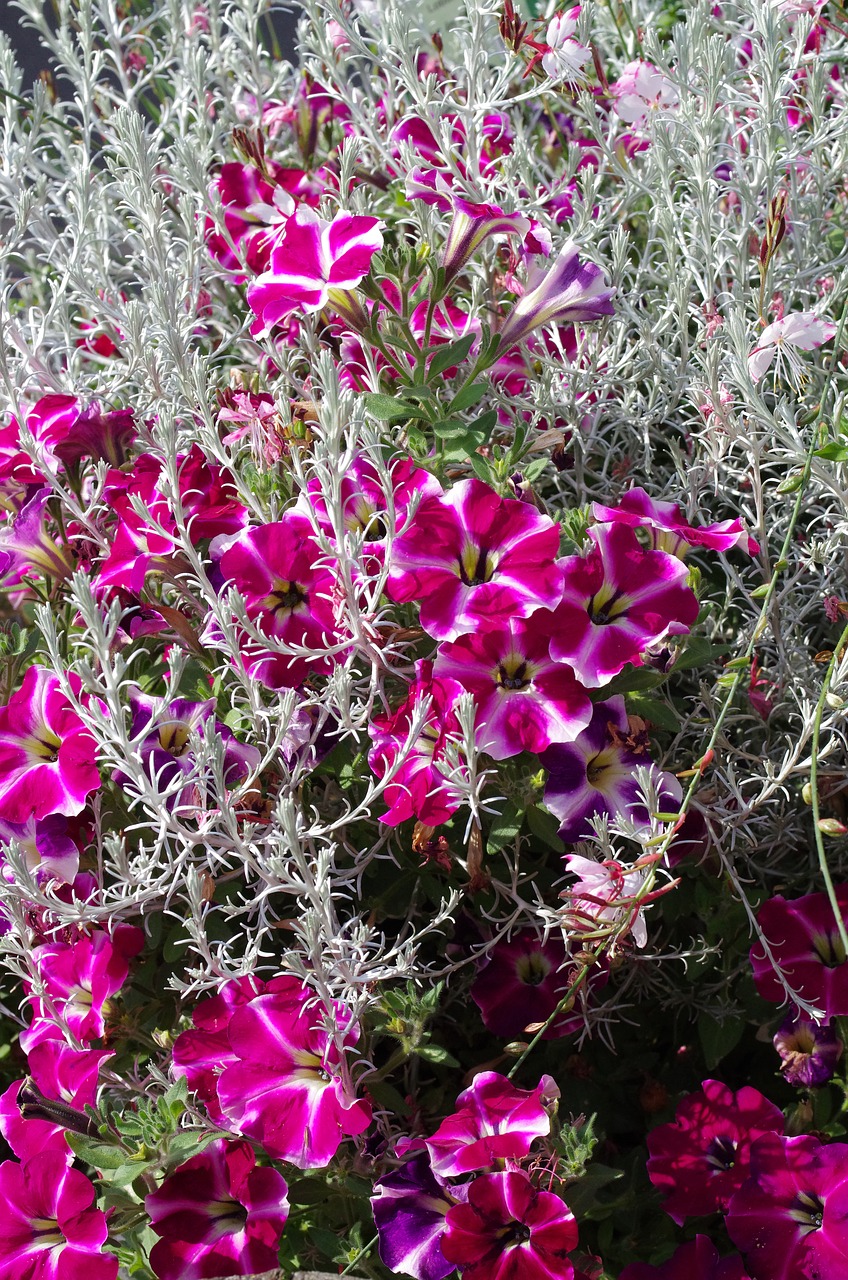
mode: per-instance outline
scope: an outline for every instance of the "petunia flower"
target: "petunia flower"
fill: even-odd
[[[49,529],[47,505],[54,493],[49,485],[27,490],[27,496],[22,506],[0,530],[0,576],[9,584],[25,581],[26,575],[32,573],[61,582],[73,572],[76,563],[68,545],[58,545],[55,534]]]
[[[226,1065],[218,1080],[218,1096],[225,1119],[237,1132],[258,1141],[272,1158],[286,1160],[302,1169],[326,1167],[344,1138],[362,1133],[371,1122],[371,1104],[367,1099],[356,1097],[349,1079],[343,1054],[357,1042],[360,1031],[343,1005],[339,1004],[327,1010],[298,979],[288,977],[278,988],[236,1008],[228,1025],[228,1039],[237,1060]],[[338,1038],[325,1029],[325,1021],[332,1019],[338,1028]]]
[[[575,1220],[566,1204],[554,1193],[537,1190],[523,1171],[483,1174],[469,1185],[467,1202],[455,1206],[448,1211],[442,1249],[444,1256],[457,1265],[463,1280],[572,1280],[574,1268],[566,1255],[576,1246],[578,1235]]]
[[[286,1182],[274,1168],[256,1168],[256,1155],[248,1142],[216,1140],[165,1179],[161,1187],[145,1197],[145,1205],[154,1232],[161,1238],[150,1251],[150,1263],[158,1280],[199,1280],[226,1275],[250,1275],[275,1268],[278,1256],[278,1246],[289,1211]]]
[[[375,1180],[371,1204],[379,1239],[378,1255],[390,1270],[421,1280],[443,1280],[455,1270],[454,1264],[446,1259],[441,1249],[441,1241],[444,1235],[446,1214],[455,1202],[449,1191],[434,1177],[426,1151],[408,1160],[398,1169]]]
[[[787,367],[791,381],[802,384],[806,377],[803,362],[797,352],[813,350],[833,338],[836,332],[836,325],[817,316],[811,312],[796,312],[775,321],[765,327],[747,358],[748,371],[754,383],[758,383],[776,358],[778,372]]]
[[[758,923],[787,982],[802,999],[822,1008],[827,1018],[848,1015],[848,961],[828,896],[822,892],[789,901],[778,895],[766,900],[757,913]],[[749,952],[757,990],[764,999],[780,1003],[785,999],[785,991],[761,945],[757,942]],[[848,924],[848,884],[836,888],[837,901],[843,918]]]
[[[835,1142],[825,1145],[812,1135],[789,1137],[771,1133],[760,1137],[750,1149],[750,1175],[732,1199],[725,1223],[731,1239],[744,1255],[752,1280],[842,1280],[848,1255],[848,1144]]]
[[[79,848],[68,833],[68,823],[64,815],[54,815],[39,820],[31,815],[25,823],[16,823],[0,820],[0,854],[5,852],[13,840],[22,850],[27,868],[41,879],[50,877],[71,884],[79,869]]]
[[[561,563],[564,581],[562,598],[554,613],[550,651],[552,658],[569,664],[586,688],[601,687],[619,673],[628,662],[639,665],[643,651],[658,639],[687,632],[698,615],[698,600],[686,583],[688,570],[680,560],[661,551],[644,550],[630,527],[619,523],[593,527],[589,532],[593,544],[587,555],[568,557]]]
[[[664,1210],[680,1225],[687,1217],[726,1211],[733,1196],[748,1175],[752,1144],[762,1135],[782,1132],[785,1123],[782,1112],[754,1088],[747,1086],[735,1092],[719,1081],[706,1080],[700,1091],[684,1098],[678,1107],[674,1122],[659,1126],[650,1132],[647,1139],[650,1156],[647,1165],[648,1177],[664,1196]]]
[[[459,1177],[474,1171],[494,1167],[499,1160],[526,1156],[535,1140],[550,1133],[550,1108],[560,1092],[551,1077],[544,1075],[534,1091],[516,1089],[506,1078],[493,1071],[484,1071],[476,1074],[470,1086],[457,1097],[458,1110],[443,1121],[432,1137],[424,1140],[434,1174],[439,1178]]]
[[[543,943],[534,930],[522,930],[498,942],[489,952],[470,990],[471,997],[480,1010],[484,1025],[493,1034],[505,1040],[523,1037],[528,1027],[544,1024],[568,995],[576,970],[567,953],[560,933],[553,934]],[[583,1018],[569,1006],[563,1009],[543,1033],[543,1040],[558,1039],[570,1034],[583,1025]],[[596,968],[590,985],[597,985],[607,980],[607,971]]]
[[[689,525],[678,504],[653,500],[642,487],[634,487],[624,494],[614,508],[593,502],[593,515],[599,524],[620,524],[648,530],[651,547],[684,559],[692,547],[709,549],[723,552],[740,545],[753,555],[759,552],[759,544],[744,531],[741,518],[700,526]]]
[[[505,351],[523,341],[536,329],[552,323],[560,324],[595,321],[606,315],[615,314],[611,299],[616,291],[607,285],[603,271],[593,263],[581,261],[576,244],[569,240],[561,249],[555,261],[547,270],[538,268],[530,273],[525,292],[511,308],[500,330],[500,350]]]
[[[706,1235],[696,1235],[694,1239],[681,1245],[667,1262],[657,1265],[637,1262],[627,1265],[620,1275],[620,1280],[748,1280],[743,1259],[737,1254],[721,1257],[715,1246]]]
[[[37,1017],[49,1016],[51,1006],[61,1014],[73,1034],[82,1042],[103,1036],[110,998],[121,989],[129,973],[129,962],[141,951],[144,941],[143,931],[135,926],[117,924],[110,933],[98,928],[80,935],[72,942],[59,941],[42,944],[34,949],[32,954],[45,991],[45,997],[30,996]],[[26,1033],[22,1033],[21,1041],[27,1049]]]
[[[273,979],[269,985],[252,974],[224,984],[218,993],[198,1002],[192,1009],[193,1028],[181,1033],[174,1042],[172,1053],[172,1074],[177,1078],[186,1077],[189,1086],[198,1096],[215,1122],[223,1126],[224,1122],[218,1098],[217,1082],[222,1070],[228,1065],[239,1063],[239,1058],[229,1042],[228,1027],[235,1010],[265,992],[267,986],[280,985],[280,979]],[[284,981],[283,990],[288,988]]]
[[[95,1189],[85,1174],[69,1167],[63,1156],[51,1151],[35,1156],[23,1165],[6,1160],[0,1167],[0,1272],[5,1280],[90,1280],[116,1280],[119,1258],[102,1250],[109,1231],[104,1213],[94,1207]]]
[[[828,1024],[817,1024],[799,1009],[789,1013],[773,1038],[774,1046],[782,1061],[781,1072],[788,1083],[804,1088],[817,1087],[825,1083],[833,1077],[844,1047],[832,1019]]]
[[[70,1165],[75,1156],[65,1139],[66,1127],[63,1114],[65,1107],[80,1113],[96,1101],[100,1066],[113,1055],[110,1051],[90,1049],[79,1050],[68,1045],[56,1027],[55,1035],[30,1048],[28,1052],[29,1080],[16,1080],[0,1097],[0,1131],[17,1157],[24,1161],[44,1151],[56,1152]],[[33,1083],[45,1102],[37,1116],[23,1114],[21,1106],[22,1087]]]
[[[0,819],[15,823],[25,823],[31,818],[39,819],[58,814],[72,816],[82,812],[89,794],[100,786],[100,776],[95,762],[97,745],[62,690],[57,676],[44,667],[32,666],[26,672],[22,686],[0,710]]]
[[[424,498],[406,530],[393,541],[387,592],[398,603],[421,600],[420,624],[437,640],[451,640],[469,632],[502,626],[511,618],[524,618],[540,607],[552,607],[560,596],[562,576],[554,561],[559,547],[559,527],[527,504],[499,497],[487,484],[473,477],[454,486],[446,495]]]

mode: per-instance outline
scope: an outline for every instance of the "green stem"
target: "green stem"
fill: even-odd
[[[810,772],[811,800],[814,834],[820,870],[837,926],[844,953],[848,956],[848,936],[842,910],[838,902],[827,860],[823,835],[819,825],[820,819],[820,803],[818,791],[818,762],[821,725],[830,685],[841,654],[848,640],[848,625],[846,625],[833,652],[825,674],[814,717],[811,744],[811,765]]]
[[[340,1273],[340,1277],[348,1275],[356,1264],[364,1257],[368,1255],[379,1240],[379,1235],[376,1235],[369,1243],[359,1250],[355,1256]]]

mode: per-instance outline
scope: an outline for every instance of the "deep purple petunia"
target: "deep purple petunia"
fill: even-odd
[[[811,1135],[784,1137],[773,1133],[762,1136],[752,1146],[750,1176],[733,1197],[725,1224],[732,1241],[744,1253],[749,1271],[754,1280],[845,1280],[848,1255],[848,1143],[823,1144]]]
[[[783,1113],[756,1089],[746,1086],[735,1093],[720,1081],[706,1080],[700,1091],[684,1098],[678,1107],[674,1122],[658,1126],[648,1136],[649,1157],[647,1171],[651,1181],[665,1196],[663,1208],[679,1225],[686,1217],[726,1211],[731,1198],[747,1177],[752,1143],[763,1134],[782,1132],[784,1125]]]
[[[581,261],[576,244],[569,240],[562,247],[553,263],[546,269],[534,269],[530,274],[524,294],[512,307],[501,329],[501,350],[505,351],[527,338],[536,328],[552,323],[562,324],[593,321],[615,313],[612,300],[615,290],[607,285],[603,271],[594,263]]]
[[[553,934],[543,943],[534,930],[523,930],[498,943],[491,949],[471,988],[470,995],[480,1010],[485,1027],[494,1034],[507,1040],[523,1037],[528,1026],[545,1023],[568,993],[575,974],[575,966],[570,962],[560,933]],[[567,1035],[583,1025],[583,1017],[565,1008],[543,1034],[543,1039],[556,1039]],[[597,981],[606,981],[606,970],[596,969]]]
[[[832,1078],[843,1051],[843,1045],[832,1019],[828,1024],[818,1024],[801,1011],[795,1010],[788,1015],[773,1038],[774,1045],[782,1061],[781,1071],[788,1083],[806,1088],[819,1086]]]
[[[523,1171],[483,1174],[469,1186],[467,1201],[450,1209],[447,1215],[447,1229],[441,1245],[445,1257],[457,1265],[463,1280],[571,1280],[574,1268],[566,1255],[576,1246],[578,1235],[575,1220],[566,1204],[553,1193],[537,1190]]]
[[[693,1240],[681,1245],[667,1262],[656,1266],[639,1262],[630,1264],[621,1272],[619,1280],[748,1280],[743,1260],[738,1254],[721,1258],[715,1246],[705,1235],[697,1235]]]
[[[379,1257],[392,1271],[411,1276],[416,1280],[442,1280],[454,1271],[454,1264],[446,1260],[441,1248],[441,1241],[444,1235],[446,1214],[455,1201],[433,1175],[426,1152],[415,1156],[395,1171],[376,1180],[371,1201],[374,1218],[379,1236]]]
[[[827,1017],[848,1015],[848,964],[830,901],[824,892],[789,901],[778,894],[764,902],[757,914],[758,923],[788,983],[801,998],[823,1009]],[[786,994],[761,946],[755,943],[750,953],[757,990],[764,999],[781,1003]],[[836,888],[836,895],[844,920],[848,921],[848,884]]]

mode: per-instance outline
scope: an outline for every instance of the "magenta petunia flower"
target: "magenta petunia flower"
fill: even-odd
[[[369,753],[369,764],[376,777],[382,778],[394,768],[394,775],[382,793],[388,809],[380,820],[391,827],[414,817],[430,826],[438,826],[454,813],[462,801],[461,791],[447,778],[447,748],[452,738],[460,738],[461,727],[455,711],[456,703],[465,690],[455,680],[434,675],[431,661],[421,661],[416,664],[416,674],[406,699],[394,712],[384,716],[373,716],[369,725],[369,732],[374,745]],[[408,741],[412,726],[425,699],[429,699],[429,708],[421,729],[410,745]]]
[[[0,854],[4,853],[12,840],[21,848],[28,870],[36,873],[40,879],[55,878],[68,884],[72,883],[79,870],[79,849],[68,833],[68,821],[63,815],[54,815],[38,820],[31,815],[25,823],[12,823],[0,819]]]
[[[539,608],[553,607],[561,595],[562,576],[555,560],[559,545],[559,527],[526,503],[499,497],[489,486],[474,477],[456,484],[447,495],[424,498],[407,529],[393,543],[387,592],[395,602],[421,601],[420,624],[437,640],[452,640],[466,633],[503,626],[512,618],[524,618]]]
[[[114,470],[109,472],[104,490],[104,498],[116,513],[119,521],[111,535],[109,551],[98,571],[96,581],[102,587],[115,587],[138,594],[142,591],[148,573],[166,571],[172,567],[175,557],[176,526],[170,504],[157,487],[161,471],[161,462],[150,454],[134,458],[132,474]],[[136,509],[136,502],[143,504],[150,516]]]
[[[330,1163],[344,1137],[361,1134],[371,1122],[371,1103],[355,1096],[343,1054],[358,1041],[359,1031],[344,1006],[337,1003],[332,1011],[326,1009],[298,979],[284,978],[275,991],[257,997],[235,1010],[229,1023],[228,1039],[238,1061],[226,1065],[218,1080],[218,1094],[223,1115],[236,1131],[258,1141],[271,1157],[288,1161],[300,1168],[320,1168]],[[325,1021],[331,1018],[339,1029],[341,1043],[324,1028]]]
[[[453,208],[453,215],[444,246],[441,265],[445,274],[445,283],[451,281],[463,268],[473,254],[488,237],[498,235],[516,235],[524,237],[531,228],[530,219],[518,213],[505,213],[499,206],[471,202],[453,193],[450,202]]]
[[[546,269],[535,269],[530,274],[524,294],[511,308],[500,331],[500,349],[505,351],[526,339],[533,330],[552,323],[562,324],[593,321],[615,313],[612,300],[615,290],[607,286],[603,271],[595,264],[581,261],[575,243],[569,240],[561,249],[554,263]]]
[[[624,494],[615,508],[593,502],[593,515],[600,524],[613,523],[624,524],[632,528],[642,528],[650,531],[652,548],[664,551],[683,559],[692,547],[705,548],[723,552],[740,545],[753,555],[759,553],[759,544],[745,532],[740,517],[709,525],[691,526],[676,503],[653,500],[642,487],[634,487]]]
[[[848,1143],[823,1144],[811,1135],[788,1137],[770,1134],[761,1137],[752,1146],[750,1176],[734,1196],[725,1222],[731,1239],[744,1255],[752,1280],[844,1280],[848,1255]]]
[[[620,1280],[749,1280],[742,1258],[738,1255],[721,1257],[713,1243],[706,1236],[698,1235],[694,1239],[680,1246],[668,1261],[656,1266],[645,1263],[633,1263],[625,1267],[620,1276]]]
[[[340,212],[330,221],[323,219],[311,209],[301,205],[285,225],[285,229],[271,249],[269,268],[255,280],[248,290],[248,302],[259,318],[262,334],[294,311],[318,312],[329,304],[337,309],[346,307],[345,296],[368,274],[374,254],[383,247],[382,222],[375,218]]]
[[[622,817],[649,826],[650,818],[643,801],[636,772],[640,768],[649,769],[664,812],[674,812],[682,796],[682,790],[676,778],[657,769],[647,752],[646,734],[631,731],[623,697],[616,697],[594,705],[591,723],[572,743],[554,745],[541,754],[540,761],[549,774],[545,792],[545,804],[561,822],[560,838],[567,844],[592,835],[590,819],[597,816]]]
[[[110,998],[120,990],[127,978],[130,960],[141,951],[144,941],[143,931],[133,926],[120,924],[115,926],[111,934],[99,929],[81,935],[72,942],[47,943],[35,948],[33,954],[45,991],[45,997],[30,997],[37,1017],[49,1017],[51,1006],[61,1014],[71,1031],[79,1040],[88,1041],[103,1036]],[[20,1040],[27,1049],[23,1033]]]
[[[484,1025],[493,1034],[506,1040],[521,1038],[528,1027],[545,1023],[568,993],[575,976],[575,966],[570,961],[561,934],[553,934],[543,943],[534,930],[523,930],[498,943],[491,949],[470,990],[471,997],[480,1010]],[[544,1040],[556,1039],[570,1034],[583,1024],[583,1018],[568,1008],[562,1011],[544,1033]],[[591,985],[606,982],[606,970],[597,969]]]
[[[258,273],[268,269],[271,248],[295,210],[293,194],[301,198],[308,194],[307,177],[303,170],[286,168],[266,158],[264,172],[253,165],[236,162],[223,163],[210,186],[210,195],[218,195],[224,208],[224,225],[240,256],[234,254],[225,237],[217,231],[211,216],[206,219],[205,235],[207,247],[215,260],[239,279],[244,279],[242,260],[250,272]]]
[[[785,1124],[782,1112],[756,1089],[746,1086],[735,1093],[720,1081],[706,1080],[700,1091],[684,1098],[678,1106],[674,1122],[659,1126],[649,1133],[647,1141],[650,1157],[646,1165],[650,1180],[664,1195],[664,1210],[680,1225],[686,1217],[727,1211],[730,1200],[748,1175],[752,1142],[765,1133],[781,1133]]]
[[[828,1018],[848,1014],[848,963],[829,899],[824,892],[789,901],[778,895],[766,900],[757,913],[758,923],[788,983],[801,998],[822,1009]],[[785,999],[785,992],[761,946],[757,942],[749,952],[757,990],[764,999],[780,1003]],[[848,923],[848,884],[837,888],[836,897],[844,919]]]
[[[192,542],[237,533],[248,523],[248,513],[240,498],[232,475],[220,466],[209,462],[199,446],[194,444],[187,455],[178,455],[177,462],[179,468],[178,483],[187,529]]]
[[[0,1272],[5,1280],[105,1280],[116,1280],[119,1258],[103,1251],[108,1232],[105,1214],[93,1206],[95,1189],[84,1174],[68,1167],[66,1160],[56,1153],[44,1152],[22,1165],[7,1161],[0,1165]]]
[[[99,1071],[102,1063],[114,1055],[108,1050],[77,1050],[67,1045],[56,1027],[54,1038],[46,1038],[28,1050],[29,1077],[45,1100],[39,1116],[23,1116],[20,1106],[21,1089],[27,1082],[22,1080],[13,1082],[0,1098],[0,1131],[17,1157],[24,1161],[44,1151],[56,1152],[70,1165],[75,1156],[66,1142],[62,1111],[66,1107],[81,1112],[96,1101]],[[58,1103],[55,1113],[51,1114],[50,1102]]]
[[[548,654],[553,614],[539,610],[528,621],[512,620],[501,629],[462,636],[453,643],[440,645],[434,668],[435,674],[453,678],[475,696],[477,745],[499,761],[524,751],[540,752],[552,743],[571,742],[588,725],[592,714],[591,702],[569,666],[553,661]]]
[[[679,559],[664,552],[642,549],[632,529],[622,524],[596,526],[589,531],[594,544],[587,555],[567,557],[561,564],[565,578],[562,598],[554,613],[551,656],[572,666],[581,682],[589,688],[602,687],[629,663],[640,664],[642,654],[649,645],[668,635],[685,633],[698,616],[698,599],[686,584],[687,568]]]
[[[821,1086],[833,1077],[844,1047],[833,1020],[826,1024],[818,1024],[801,1011],[795,1010],[788,1015],[773,1038],[774,1046],[782,1061],[781,1071],[788,1083],[805,1088]]]
[[[247,639],[242,652],[249,671],[270,688],[289,688],[302,683],[310,674],[330,671],[334,660],[327,650],[335,641],[335,623],[332,603],[333,577],[320,563],[320,550],[306,518],[291,512],[280,521],[245,530],[226,544],[218,566],[223,579],[243,595],[248,616],[262,633],[286,646],[313,651],[314,661],[305,653],[272,652]]]
[[[444,1120],[431,1138],[423,1140],[429,1153],[433,1173],[440,1179],[463,1176],[476,1170],[492,1168],[501,1159],[526,1157],[534,1140],[550,1133],[549,1107],[560,1093],[551,1077],[544,1075],[534,1091],[516,1089],[506,1078],[491,1070],[477,1073],[469,1087],[457,1097],[458,1110]]]
[[[279,1243],[288,1214],[287,1186],[282,1176],[272,1168],[256,1168],[256,1155],[248,1142],[216,1140],[170,1175],[159,1189],[144,1198],[153,1229],[160,1239],[150,1252],[151,1267],[159,1280],[205,1280],[209,1277],[252,1275],[276,1267]]]
[[[537,1190],[524,1172],[512,1172],[484,1174],[469,1185],[467,1201],[450,1209],[446,1217],[447,1228],[441,1244],[444,1255],[458,1266],[463,1280],[571,1280],[574,1272],[567,1255],[577,1244],[578,1235],[575,1220],[566,1204],[553,1193]]]
[[[376,1180],[371,1201],[373,1214],[379,1237],[379,1257],[391,1270],[421,1280],[443,1280],[455,1270],[453,1263],[446,1260],[441,1248],[446,1214],[456,1201],[434,1176],[426,1153],[421,1153],[410,1159],[398,1169]]]
[[[100,778],[95,761],[96,743],[62,691],[58,678],[46,668],[32,665],[27,671],[22,686],[0,710],[0,818],[13,823],[25,823],[32,817],[38,819],[57,814],[72,816],[81,812],[90,793],[100,787]]]
[[[267,985],[260,979],[250,975],[224,984],[219,993],[200,1001],[192,1011],[193,1029],[181,1033],[174,1042],[172,1054],[173,1063],[172,1074],[178,1078],[185,1077],[190,1087],[205,1105],[211,1118],[223,1128],[224,1122],[218,1098],[217,1082],[221,1072],[227,1065],[237,1064],[240,1060],[230,1044],[228,1033],[229,1023],[235,1009],[264,993]],[[268,985],[279,984],[278,978]]]

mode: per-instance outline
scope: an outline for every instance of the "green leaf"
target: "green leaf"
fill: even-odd
[[[735,1048],[741,1039],[745,1028],[744,1020],[738,1015],[719,1021],[705,1012],[698,1017],[698,1034],[704,1054],[707,1069],[712,1070]]]
[[[510,802],[505,808],[502,814],[494,819],[487,836],[487,850],[491,853],[499,852],[514,840],[523,825],[523,816],[515,804]]]
[[[442,439],[454,439],[465,435],[469,430],[469,426],[462,419],[456,418],[451,418],[438,421],[432,425],[433,434]]]
[[[474,333],[470,333],[454,342],[434,348],[435,352],[429,364],[429,375],[439,375],[452,366],[461,365],[467,358],[476,336]]]
[[[94,1168],[102,1170],[116,1170],[120,1168],[126,1163],[127,1153],[113,1145],[95,1141],[78,1134],[66,1132],[66,1141],[76,1156]]]
[[[462,388],[454,398],[449,407],[450,412],[460,412],[479,402],[487,392],[487,383],[479,381]]]
[[[327,1186],[324,1178],[301,1178],[288,1185],[288,1197],[293,1204],[302,1205],[317,1205],[326,1201],[327,1195]]]
[[[483,456],[475,452],[469,455],[469,461],[473,470],[478,478],[489,484],[493,484],[494,480],[490,464]]]
[[[415,1054],[426,1061],[455,1068],[459,1068],[460,1064],[443,1046],[432,1044],[422,1044],[416,1050]]]
[[[716,658],[728,652],[730,646],[721,644],[713,644],[703,637],[694,636],[690,639],[684,651],[677,659],[674,665],[674,671],[678,671],[706,665]]]
[[[815,451],[813,456],[819,459],[837,462],[843,462],[848,461],[848,445],[841,444],[837,442],[833,441],[826,444],[821,448]]]
[[[397,418],[426,418],[427,414],[418,406],[411,404],[406,401],[379,393],[365,393],[362,398],[367,411],[375,418],[386,421]]]
[[[334,1261],[346,1260],[346,1251],[345,1244],[336,1233],[328,1229],[310,1226],[308,1230],[308,1236],[324,1257]]]
[[[469,425],[469,429],[481,432],[488,438],[498,421],[498,415],[497,410],[489,410],[472,421]]]
[[[523,469],[522,475],[524,480],[530,485],[543,474],[548,464],[548,459],[545,457],[535,458],[528,466]]]
[[[592,1217],[598,1192],[608,1185],[624,1176],[624,1171],[600,1164],[591,1164],[579,1179],[568,1187],[568,1206],[576,1217],[583,1219]]]
[[[529,829],[536,838],[550,848],[562,854],[563,842],[558,836],[559,822],[547,809],[540,805],[534,805],[527,808],[525,815]]]
[[[601,690],[596,691],[603,700],[615,695],[642,692],[658,688],[668,677],[650,668],[626,666],[618,676]],[[589,693],[596,693],[594,689]]]
[[[680,726],[680,721],[676,711],[667,703],[659,699],[653,698],[644,693],[634,692],[625,695],[625,703],[627,711],[642,718],[658,728],[676,732]]]

